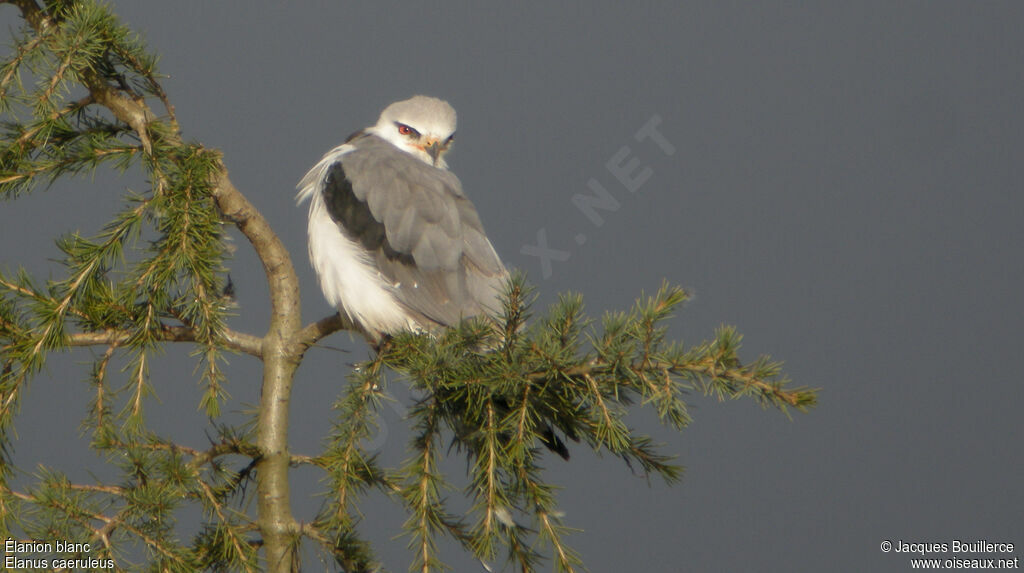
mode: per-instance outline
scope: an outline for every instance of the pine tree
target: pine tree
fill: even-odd
[[[805,410],[815,405],[815,390],[789,387],[777,363],[766,357],[742,365],[737,354],[741,337],[731,328],[721,328],[711,340],[690,348],[666,339],[666,322],[689,295],[668,285],[628,310],[594,321],[585,316],[580,295],[566,295],[546,313],[531,317],[533,294],[522,275],[509,282],[499,326],[471,320],[437,338],[409,333],[395,338],[352,370],[336,404],[337,418],[324,450],[314,457],[291,454],[287,441],[290,388],[306,351],[329,334],[349,327],[338,314],[304,326],[300,321],[298,281],[288,252],[255,206],[232,184],[221,153],[185,139],[157,74],[154,55],[103,4],[86,0],[7,0],[19,10],[25,23],[0,70],[0,112],[3,116],[0,193],[9,200],[51,185],[57,179],[108,165],[145,174],[148,191],[125,198],[124,208],[91,238],[75,235],[59,239],[63,277],[43,283],[21,270],[0,275],[0,538],[64,540],[89,544],[93,552],[72,552],[68,558],[111,560],[117,570],[133,568],[125,548],[144,547],[148,570],[298,570],[300,541],[315,543],[348,572],[377,571],[382,566],[358,528],[359,505],[371,490],[381,491],[409,514],[404,526],[414,557],[410,571],[440,570],[437,540],[447,535],[484,563],[506,558],[518,570],[533,571],[550,560],[558,571],[580,571],[581,559],[568,545],[552,485],[545,482],[541,462],[547,448],[567,454],[564,438],[619,457],[634,470],[675,482],[681,470],[650,439],[631,430],[623,420],[632,405],[650,405],[664,424],[679,430],[690,422],[683,393],[694,391],[726,398],[752,397],[768,408]],[[93,447],[117,467],[121,478],[113,483],[74,484],[57,469],[43,469],[30,489],[12,489],[11,453],[19,402],[52,353],[87,347],[100,350],[88,375],[95,395],[85,422]],[[188,447],[148,429],[142,407],[151,389],[150,362],[163,345],[178,343],[192,347],[204,388],[196,401],[210,418],[211,443],[204,450]],[[263,264],[270,291],[271,320],[267,332],[259,335],[232,330],[224,225],[235,225]],[[380,402],[389,398],[387,372],[411,388],[416,400],[407,417],[414,436],[406,462],[386,468],[365,448]],[[223,354],[243,354],[263,363],[262,397],[253,424],[238,429],[219,422],[225,401]],[[327,502],[319,515],[294,518],[288,488],[290,467],[311,464],[327,477]],[[446,455],[466,458],[470,512],[454,514],[442,493],[452,485],[439,466]],[[202,508],[200,532],[185,542],[178,538],[174,511],[186,505]],[[115,359],[128,362],[121,381],[109,367]],[[245,501],[256,494],[256,510]]]

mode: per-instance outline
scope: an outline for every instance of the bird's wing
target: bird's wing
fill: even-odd
[[[507,273],[484,231],[476,210],[462,191],[460,182],[452,173],[429,165],[397,149],[389,143],[373,135],[361,135],[346,145],[352,145],[324,170],[322,181],[323,198],[329,214],[345,235],[366,248],[383,276],[393,285],[395,298],[412,312],[440,325],[451,326],[466,317],[500,312],[498,297]]]

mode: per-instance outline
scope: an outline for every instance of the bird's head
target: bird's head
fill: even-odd
[[[391,104],[383,110],[377,124],[368,131],[388,141],[400,149],[435,167],[448,168],[442,156],[450,149],[454,139],[456,128],[456,112],[446,101],[431,97],[418,95],[409,99]]]

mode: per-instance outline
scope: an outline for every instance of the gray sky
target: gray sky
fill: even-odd
[[[1024,545],[1019,352],[1024,290],[1022,177],[1024,173],[1024,4],[1017,2],[816,3],[810,8],[715,2],[669,7],[620,3],[483,9],[475,4],[212,2],[114,2],[117,12],[161,54],[161,68],[186,136],[223,150],[233,181],[269,219],[292,253],[301,277],[307,321],[328,314],[305,256],[305,211],[294,206],[294,184],[323,152],[375,119],[386,103],[420,93],[446,98],[459,112],[459,140],[448,162],[475,203],[505,263],[528,271],[546,306],[565,290],[582,291],[591,313],[624,308],[665,279],[696,291],[696,297],[673,322],[672,335],[695,344],[725,322],[745,333],[745,357],[771,353],[797,383],[822,388],[819,408],[791,420],[751,404],[693,397],[695,424],[679,435],[660,428],[643,414],[632,421],[666,443],[687,467],[683,483],[671,488],[633,476],[620,462],[575,448],[572,464],[550,459],[550,480],[567,487],[560,495],[568,524],[585,530],[571,538],[592,571],[907,571],[909,555],[881,552],[881,541],[940,542],[983,539]],[[45,272],[57,252],[50,238],[73,230],[92,235],[110,216],[127,187],[141,189],[142,181],[98,176],[2,206],[0,264]],[[58,467],[70,465],[86,389],[82,355],[56,358],[24,405],[15,457],[30,470],[39,458]],[[352,352],[311,351],[299,375],[293,407],[295,450],[312,454],[327,431],[344,364],[366,356],[365,344],[338,333],[328,342]],[[162,401],[149,406],[156,424],[197,447],[206,440],[200,424],[185,424],[199,400],[191,370],[173,349],[154,382]],[[264,327],[266,290],[256,261],[241,242],[232,271],[245,315],[233,324],[256,333]],[[385,544],[391,570],[405,569],[404,540],[387,541],[402,520],[399,511],[377,498],[367,508],[366,528]],[[594,179],[604,186],[619,204],[596,224],[571,201]],[[622,148],[652,175],[633,193],[605,166]],[[230,390],[240,403],[257,400],[258,369],[237,356]],[[397,414],[386,411],[385,458],[401,460],[405,441]],[[541,233],[561,255],[545,277],[539,258],[523,252]],[[634,134],[655,116],[674,153]],[[313,474],[298,476],[297,498],[319,487]],[[472,563],[453,550],[446,555],[458,571],[473,570]],[[310,519],[316,502],[296,498],[300,518]],[[13,7],[1,7],[5,30],[16,24]],[[66,435],[51,429],[55,418],[71,420]],[[1007,557],[945,553],[931,558]]]

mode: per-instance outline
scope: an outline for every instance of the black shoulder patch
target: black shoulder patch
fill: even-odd
[[[323,198],[329,215],[340,227],[347,237],[357,242],[370,252],[382,251],[388,259],[410,265],[414,264],[411,254],[398,252],[389,244],[383,223],[375,219],[368,204],[357,197],[353,189],[351,181],[346,177],[342,163],[337,161],[328,168],[323,187]]]

